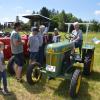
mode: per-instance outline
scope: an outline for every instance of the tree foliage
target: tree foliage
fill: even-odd
[[[78,18],[71,13],[66,13],[63,9],[60,13],[58,10],[53,9],[49,10],[48,8],[44,7],[39,10],[41,11],[37,11],[37,12],[33,10],[33,13],[31,14],[40,14],[46,17],[49,17],[52,21],[51,22],[50,31],[54,31],[52,30],[56,27],[61,31],[67,31],[67,27],[68,28],[65,24],[66,23],[72,23],[77,21],[81,23],[85,23],[90,21],[84,21],[80,18]],[[94,20],[93,20],[90,22],[94,24],[90,26],[89,29],[91,31],[98,32],[99,31],[100,33],[100,23],[98,21]],[[23,25],[22,29],[26,31],[27,31],[28,29],[29,31],[31,26],[29,25],[32,25],[33,21],[30,20],[27,24],[22,23],[24,24]],[[84,33],[86,30],[86,25],[80,25],[80,27]],[[70,31],[74,30],[73,29],[73,26],[72,25]],[[0,28],[2,28],[2,25],[0,25]],[[31,24],[29,24],[30,22]]]

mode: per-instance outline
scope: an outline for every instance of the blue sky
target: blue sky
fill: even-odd
[[[35,11],[39,11],[43,6],[47,7],[49,9],[53,9],[53,8],[60,11],[65,9],[66,13],[71,13],[75,15],[75,16],[84,20],[88,20],[89,21],[93,19],[97,19],[95,20],[100,21],[100,0],[0,0],[0,22],[3,22],[1,23],[8,21],[15,21],[15,19],[16,15],[23,16],[21,15],[31,14],[33,10]],[[24,18],[21,17],[19,18],[25,22],[26,22],[28,21]]]

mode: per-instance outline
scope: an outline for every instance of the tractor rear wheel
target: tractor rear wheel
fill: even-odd
[[[13,75],[15,74],[14,69],[14,56],[12,56],[9,60],[8,62],[7,69],[10,74]]]
[[[81,83],[82,76],[81,71],[77,69],[78,70],[74,70],[76,71],[74,72],[71,80],[69,92],[71,97],[74,98],[72,97],[76,97],[79,92],[79,90]]]
[[[39,63],[32,63],[34,64],[30,64],[28,67],[26,75],[27,82],[32,85],[33,84],[37,83],[41,78],[42,74],[40,70],[40,66],[41,67]]]
[[[85,75],[90,75],[93,70],[94,57],[94,54],[90,57],[87,55],[84,60],[84,64],[83,73]]]

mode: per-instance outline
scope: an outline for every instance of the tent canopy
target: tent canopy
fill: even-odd
[[[26,15],[22,17],[24,17],[32,20],[33,21],[51,21],[51,19],[42,15],[38,14],[34,14],[30,15]]]

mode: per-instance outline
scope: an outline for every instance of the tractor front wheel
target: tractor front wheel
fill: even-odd
[[[42,74],[40,70],[40,66],[41,67],[39,63],[32,63],[34,64],[30,64],[28,67],[26,75],[27,82],[32,85],[33,84],[37,83],[41,78]]]
[[[73,99],[74,96],[75,98],[79,92],[79,87],[80,89],[82,75],[80,70],[75,70],[75,72],[74,72],[72,77],[69,91],[70,95]]]

